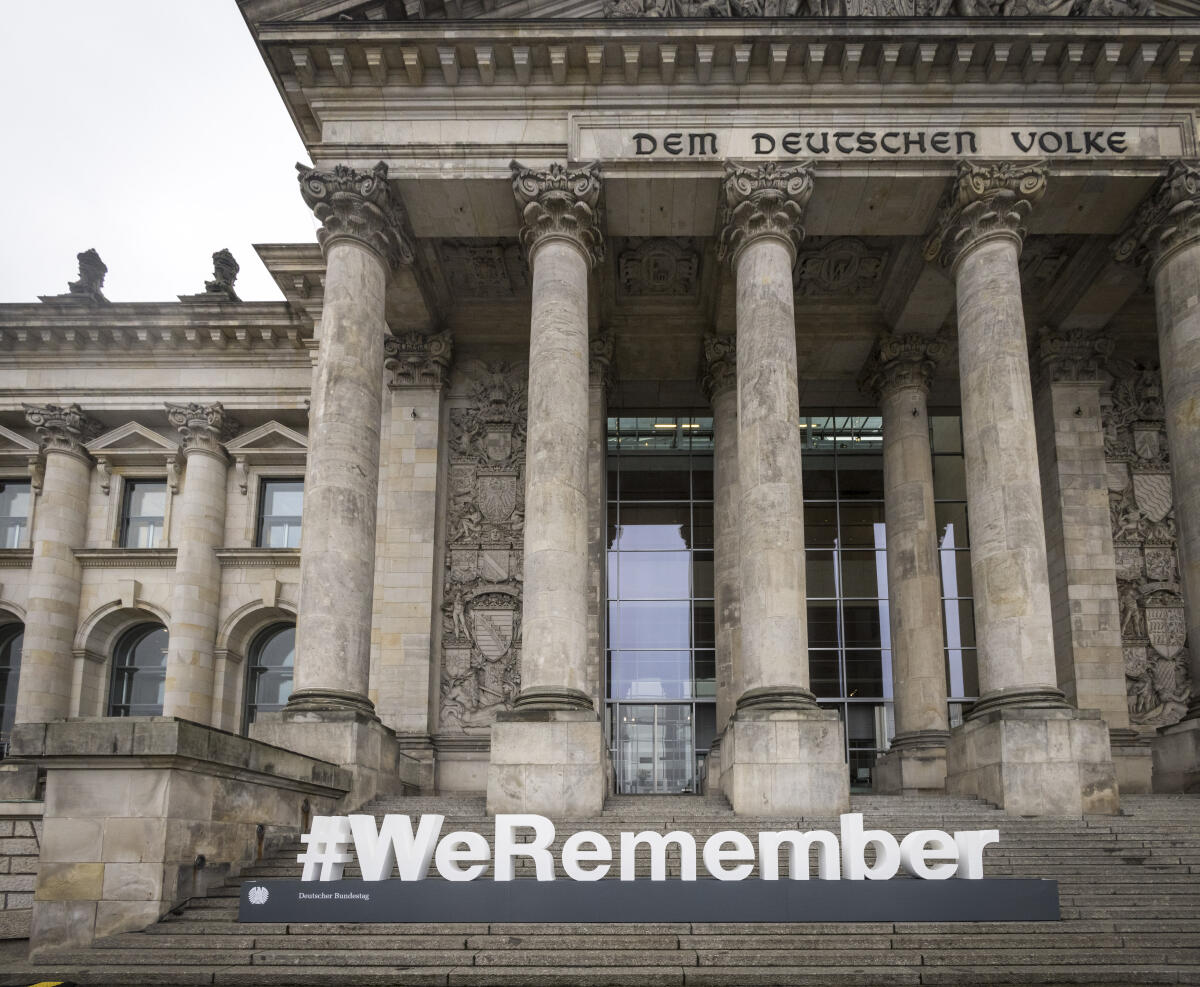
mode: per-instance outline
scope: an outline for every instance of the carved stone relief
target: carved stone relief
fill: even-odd
[[[687,297],[695,295],[699,284],[700,252],[696,242],[689,238],[651,238],[640,240],[633,240],[618,254],[618,280],[622,294],[629,297]]]
[[[674,17],[871,17],[955,16],[972,17],[1003,16],[1141,16],[1155,14],[1154,0],[604,0],[604,16],[657,18]]]
[[[489,726],[498,710],[511,708],[520,687],[521,615],[523,552],[526,392],[524,364],[466,362],[463,371],[469,383],[469,405],[450,409],[450,454],[446,560],[442,614],[441,730],[480,733]]]
[[[846,295],[876,297],[882,286],[882,275],[887,258],[886,249],[873,249],[860,239],[840,236],[798,254],[793,276],[797,295],[810,297]]]
[[[445,240],[438,246],[449,289],[457,297],[476,299],[512,298],[529,287],[529,269],[519,244],[514,241]]]
[[[1129,715],[1134,726],[1151,729],[1178,723],[1187,709],[1190,693],[1186,623],[1179,581],[1175,522],[1159,369],[1127,365],[1114,369],[1116,378],[1104,419],[1110,507],[1116,561]]]

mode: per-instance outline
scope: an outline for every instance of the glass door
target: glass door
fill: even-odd
[[[620,704],[615,704],[617,787],[619,794],[680,794],[695,792],[695,753],[693,711],[692,704]]]

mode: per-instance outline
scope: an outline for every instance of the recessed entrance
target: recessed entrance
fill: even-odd
[[[621,794],[679,794],[697,792],[697,759],[695,751],[693,705],[689,703],[663,704],[635,704],[617,703],[612,706],[615,744],[613,752],[617,791]]]

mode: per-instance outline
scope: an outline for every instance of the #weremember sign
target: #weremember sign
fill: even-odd
[[[304,866],[300,881],[244,882],[238,920],[256,922],[377,922],[546,921],[571,922],[690,921],[955,921],[1058,920],[1057,882],[1045,880],[996,880],[983,877],[983,849],[1000,841],[998,830],[960,831],[918,830],[898,840],[884,830],[865,830],[861,813],[842,814],[838,834],[826,830],[758,832],[756,841],[736,830],[717,832],[699,846],[689,832],[621,832],[616,849],[602,833],[581,830],[565,838],[556,863],[551,847],[557,834],[550,819],[532,814],[496,815],[493,843],[477,832],[442,833],[443,815],[421,815],[415,829],[408,815],[387,815],[378,827],[373,816],[316,817],[297,861]],[[530,861],[536,880],[515,880],[517,859]],[[667,880],[667,848],[678,856],[680,878]],[[649,860],[650,882],[637,879],[638,852]],[[345,866],[357,859],[363,880],[342,880]],[[698,856],[710,879],[697,887]],[[817,881],[810,881],[810,856],[815,853]],[[431,863],[444,881],[427,881]],[[874,846],[874,860],[867,862],[866,847]],[[902,872],[915,880],[889,880]],[[490,868],[491,880],[479,881]],[[759,877],[749,879],[757,863]]]

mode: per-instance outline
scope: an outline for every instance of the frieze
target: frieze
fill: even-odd
[[[1105,449],[1129,715],[1134,726],[1149,730],[1177,723],[1186,712],[1191,691],[1184,606],[1180,587],[1175,521],[1159,369],[1120,362],[1109,367],[1115,379],[1104,413]]]
[[[809,297],[850,295],[859,298],[875,298],[882,287],[882,276],[888,255],[885,249],[872,249],[860,239],[842,236],[800,252],[793,270],[794,283],[798,295]]]
[[[524,469],[526,405],[524,364],[471,362],[462,367],[467,393],[466,406],[450,409],[449,498],[446,531],[446,572],[443,586],[440,730],[456,733],[487,730],[499,710],[511,708],[520,688],[521,608],[523,579]]]
[[[518,244],[510,241],[497,241],[447,240],[439,244],[438,249],[449,288],[454,297],[474,299],[512,298],[528,289],[530,282],[528,265]]]
[[[701,258],[695,239],[658,237],[632,241],[618,256],[618,281],[622,294],[629,297],[691,297],[697,293]]]

